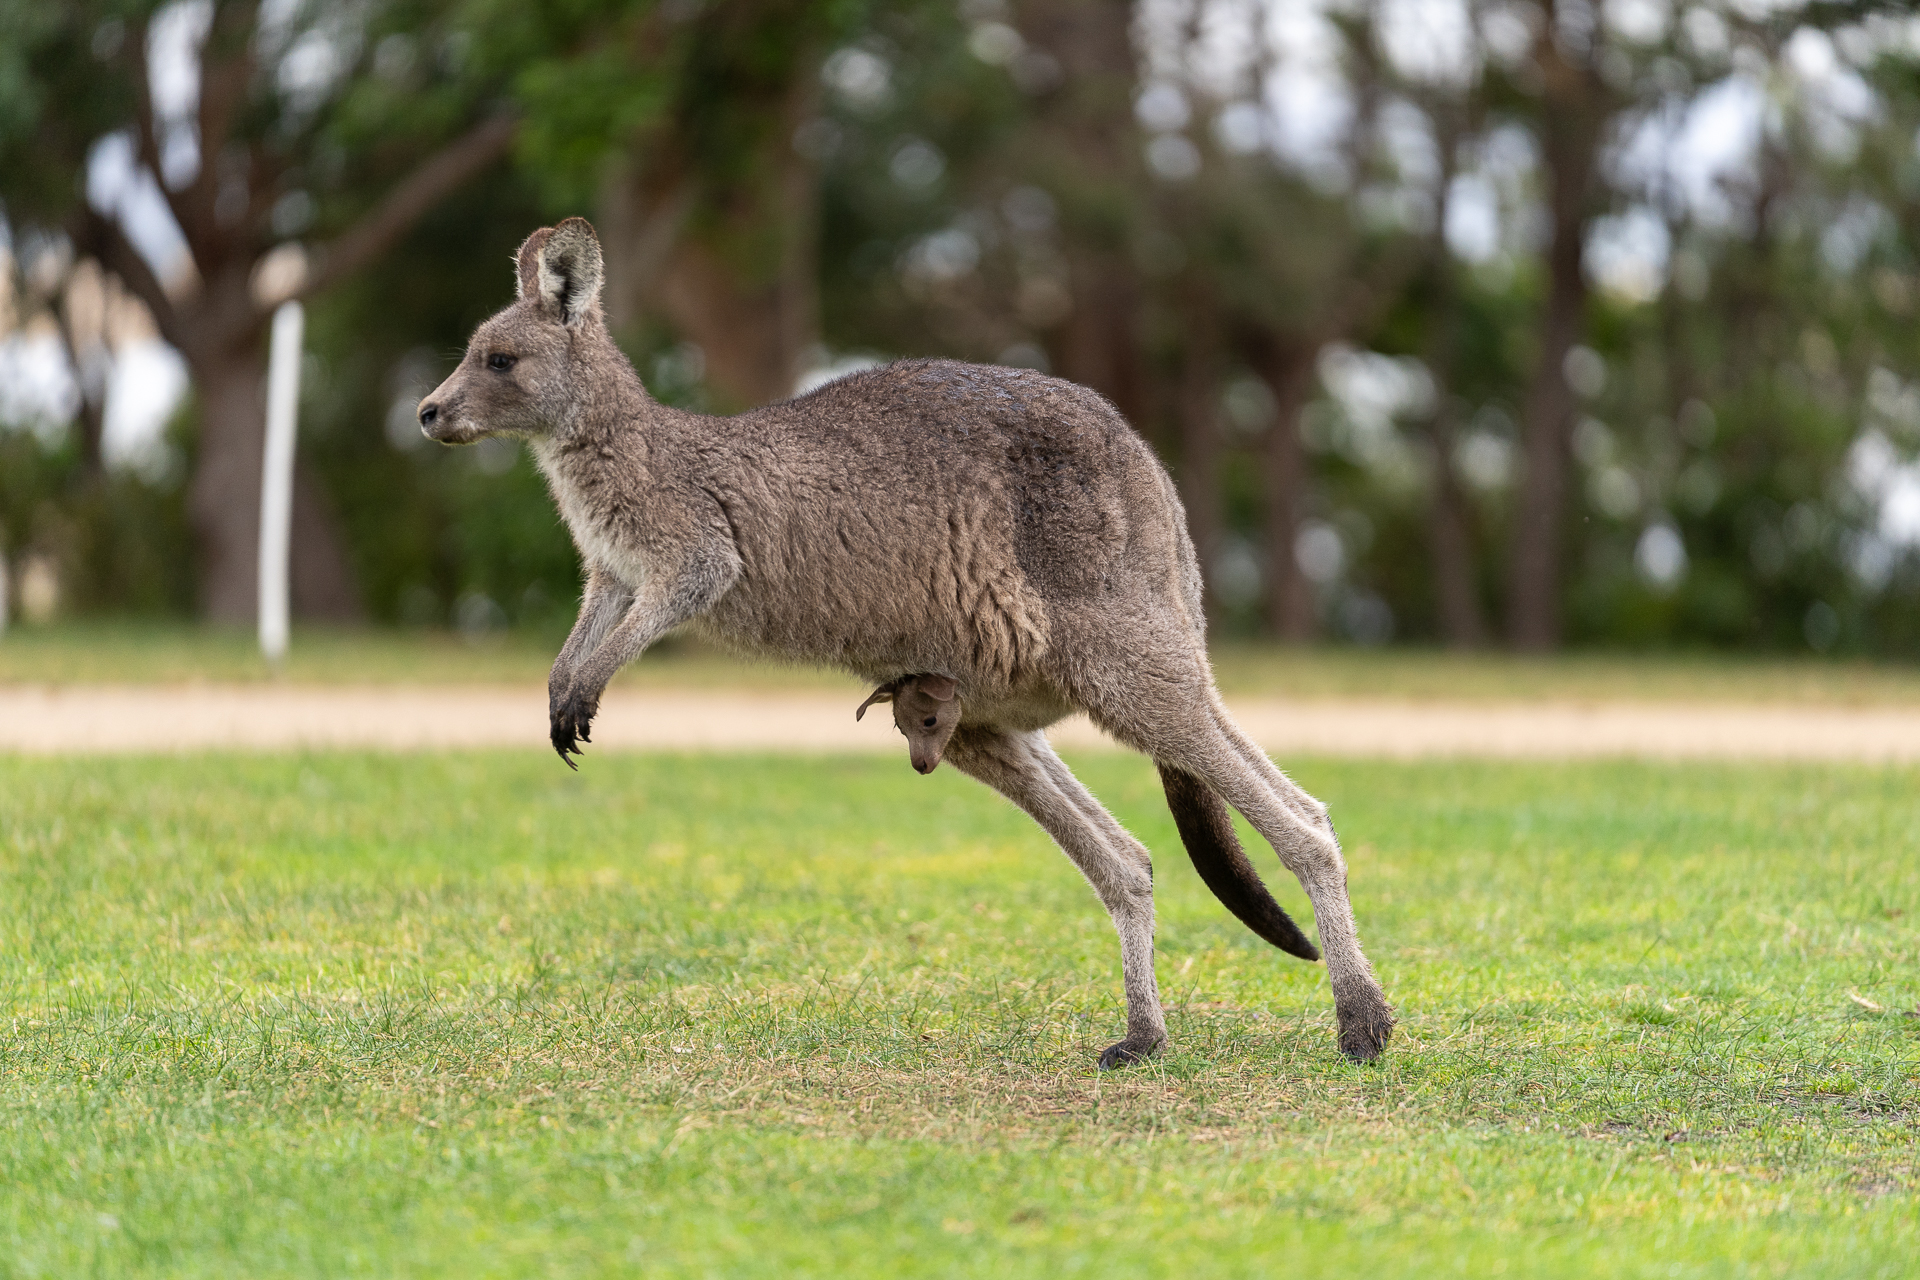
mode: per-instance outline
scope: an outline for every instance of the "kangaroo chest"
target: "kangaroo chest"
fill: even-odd
[[[534,447],[534,455],[546,476],[557,507],[586,565],[606,571],[631,589],[637,590],[651,573],[647,557],[631,536],[624,536],[612,502],[578,480],[548,442],[538,440]]]

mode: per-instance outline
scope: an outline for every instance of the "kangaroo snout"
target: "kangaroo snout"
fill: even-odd
[[[444,444],[469,444],[474,437],[471,431],[461,429],[460,415],[449,411],[448,403],[438,389],[419,404],[417,415],[423,434],[428,438]]]

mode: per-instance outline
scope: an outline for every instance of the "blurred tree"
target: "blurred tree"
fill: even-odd
[[[1357,18],[1328,23],[1351,109],[1318,175],[1282,160],[1272,145],[1270,95],[1288,73],[1277,61],[1266,13],[1242,15],[1244,44],[1224,42],[1208,5],[1193,4],[1175,28],[1156,32],[1139,113],[1149,130],[1145,148],[1162,217],[1148,228],[1162,260],[1173,256],[1184,304],[1171,308],[1177,341],[1193,358],[1183,365],[1182,457],[1201,461],[1184,487],[1198,542],[1217,553],[1226,535],[1220,490],[1220,390],[1233,364],[1246,367],[1265,384],[1269,400],[1257,464],[1264,623],[1274,637],[1300,643],[1320,634],[1326,600],[1302,564],[1298,545],[1319,501],[1301,417],[1319,388],[1319,357],[1330,344],[1365,340],[1377,329],[1418,262],[1422,249],[1399,214],[1368,213],[1365,199],[1401,181],[1384,146],[1380,109],[1384,84],[1368,23]],[[1206,350],[1217,334],[1228,334],[1231,363]],[[1195,296],[1211,297],[1218,316],[1204,320],[1192,306]],[[1203,398],[1196,385],[1211,382],[1213,398]],[[1211,576],[1218,567],[1211,553],[1202,560]]]
[[[1468,502],[1454,459],[1460,442],[1460,405],[1454,376],[1461,359],[1458,332],[1463,319],[1456,264],[1445,240],[1451,194],[1466,125],[1457,103],[1430,105],[1440,163],[1433,230],[1426,249],[1423,278],[1416,296],[1424,320],[1420,354],[1435,380],[1432,407],[1424,426],[1430,441],[1427,524],[1436,615],[1440,636],[1449,647],[1464,649],[1482,648],[1490,639],[1477,578],[1473,528]]]
[[[505,172],[430,211],[375,272],[365,272],[316,299],[309,310],[309,376],[303,384],[302,444],[340,517],[356,581],[370,617],[413,626],[460,624],[478,640],[502,624],[547,627],[577,599],[579,572],[573,548],[529,456],[504,440],[476,448],[444,448],[424,439],[414,415],[418,400],[442,378],[477,324],[513,298],[512,254],[529,229],[553,218],[530,174]]]
[[[819,99],[821,60],[833,42],[855,28],[867,9],[863,0],[749,1],[720,5],[611,5],[628,13],[631,34],[599,42],[579,61],[627,68],[631,79],[611,93],[634,99],[634,83],[646,86],[638,109],[604,113],[596,132],[580,131],[563,167],[531,158],[552,184],[588,189],[608,261],[605,305],[611,326],[630,340],[663,323],[696,347],[712,405],[733,411],[789,395],[819,334],[816,167],[801,131]],[[569,93],[527,103],[536,129],[554,112],[573,111]]]
[[[1622,100],[1609,85],[1603,68],[1611,51],[1593,8],[1582,0],[1544,0],[1534,27],[1529,58],[1513,83],[1532,103],[1532,123],[1540,143],[1549,226],[1545,256],[1547,294],[1538,326],[1538,353],[1523,403],[1521,488],[1510,553],[1509,628],[1511,643],[1523,652],[1557,648],[1562,636],[1561,599],[1569,490],[1570,447],[1575,401],[1566,373],[1567,358],[1584,333],[1588,295],[1585,255],[1592,222],[1605,208],[1605,190],[1599,180],[1600,152]]]
[[[189,509],[199,549],[201,607],[207,617],[230,624],[250,620],[254,610],[265,330],[274,304],[315,294],[370,265],[433,205],[508,152],[516,127],[513,116],[491,102],[494,78],[465,65],[472,37],[448,19],[451,6],[401,2],[375,6],[298,5],[269,12],[242,0],[162,5],[123,0],[47,5],[7,0],[0,24],[13,33],[0,69],[0,193],[12,224],[61,229],[79,256],[97,260],[147,306],[161,335],[184,357],[193,377],[200,413]],[[359,606],[326,505],[303,468],[295,480],[294,603],[307,615],[351,617]],[[151,244],[168,239],[167,217],[184,251],[180,261],[153,261]],[[141,199],[158,194],[165,211],[139,209]]]
[[[1907,15],[1865,6],[1592,5],[1575,0],[1243,6],[1208,0],[817,0],[791,5],[589,0],[533,8],[495,0],[383,4],[293,6],[301,37],[253,37],[268,101],[239,112],[225,185],[267,202],[268,246],[306,243],[309,268],[422,160],[512,103],[518,167],[420,216],[382,266],[314,297],[305,452],[347,528],[354,573],[379,617],[549,623],[574,591],[574,558],[524,457],[507,448],[444,452],[419,444],[410,404],[509,285],[497,262],[536,221],[591,210],[608,245],[608,310],[654,393],[675,403],[735,409],[877,357],[940,354],[1045,367],[1105,392],[1167,458],[1187,506],[1217,626],[1279,635],[1485,643],[1501,613],[1512,643],[1694,643],[1910,652],[1920,637],[1920,358],[1912,322],[1920,306],[1920,56]],[[218,9],[145,8],[64,10],[16,3],[0,55],[1,184],[22,254],[65,242],[70,270],[88,272],[87,223],[127,211],[131,187],[102,185],[117,151],[139,175],[138,101],[126,51],[183,14],[210,21],[210,94],[219,95]],[[35,485],[97,486],[98,401],[87,400],[71,442],[20,465],[4,500],[48,506]],[[194,134],[209,96],[157,113],[158,203],[204,199]],[[346,50],[299,124],[285,103],[318,52]],[[16,540],[84,510],[70,495],[52,519],[1,512]],[[211,301],[206,270],[169,302],[191,310]],[[76,369],[87,360],[84,316],[64,326]],[[255,155],[292,166],[267,198]]]
[[[990,52],[1003,27],[1026,42],[1000,57],[1012,83],[1032,100],[1025,121],[1010,142],[1013,175],[1052,195],[1064,243],[1070,304],[1049,331],[1048,347],[1057,373],[1100,391],[1136,423],[1150,427],[1155,416],[1141,350],[1142,256],[1152,260],[1157,243],[1150,233],[1151,186],[1133,111],[1139,65],[1132,37],[1135,7],[1126,0],[1023,0],[999,23],[993,6],[981,6],[971,37]]]

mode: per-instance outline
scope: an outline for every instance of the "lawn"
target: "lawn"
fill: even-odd
[[[1027,820],[951,770],[916,778],[902,758],[593,756],[577,777],[536,753],[0,761],[0,1276],[1214,1276],[1906,1276],[1920,1244],[1920,771],[1856,768],[1305,762],[1297,774],[1335,807],[1364,935],[1403,1025],[1382,1065],[1360,1069],[1336,1055],[1324,972],[1261,945],[1210,900],[1182,856],[1146,764],[1111,754],[1077,760],[1083,776],[1159,854],[1161,975],[1175,1046],[1160,1062],[1101,1077],[1090,1063],[1122,1027],[1116,942],[1092,895]]]
[[[1538,657],[1416,649],[1298,648],[1225,641],[1213,649],[1217,678],[1228,696],[1490,701],[1551,699],[1597,701],[1692,701],[1920,708],[1920,664],[1720,654],[1577,652]],[[427,630],[302,628],[296,631],[285,667],[276,673],[261,659],[252,633],[179,624],[75,621],[47,627],[15,627],[0,637],[0,685],[291,681],[306,684],[543,684],[563,633],[515,630],[474,639]],[[778,664],[746,662],[677,636],[653,649],[618,678],[625,687],[804,688],[864,692],[864,686],[843,674]]]

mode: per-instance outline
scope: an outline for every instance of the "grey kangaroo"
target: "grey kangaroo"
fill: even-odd
[[[551,744],[571,766],[611,678],[667,630],[682,626],[739,651],[836,666],[881,684],[908,672],[941,673],[954,682],[960,712],[943,757],[1024,809],[1053,837],[1098,893],[1119,931],[1127,1009],[1127,1035],[1100,1055],[1102,1069],[1146,1059],[1167,1041],[1153,966],[1154,915],[1150,855],[1064,767],[1042,730],[1075,710],[1155,761],[1181,836],[1204,881],[1253,932],[1293,955],[1316,959],[1314,947],[1271,897],[1234,837],[1227,804],[1243,813],[1307,890],[1326,956],[1343,1053],[1362,1062],[1379,1056],[1394,1022],[1356,933],[1341,850],[1324,806],[1288,779],[1231,719],[1214,686],[1204,640],[1200,574],[1180,503],[1162,466],[1111,405],[1088,389],[1026,370],[917,359],[847,376],[798,398],[722,419],[657,404],[610,336],[598,306],[603,273],[600,243],[584,219],[534,231],[517,253],[517,301],[479,326],[460,365],[418,408],[427,436],[454,445],[494,435],[526,437],[587,568],[583,605],[549,678]]]

